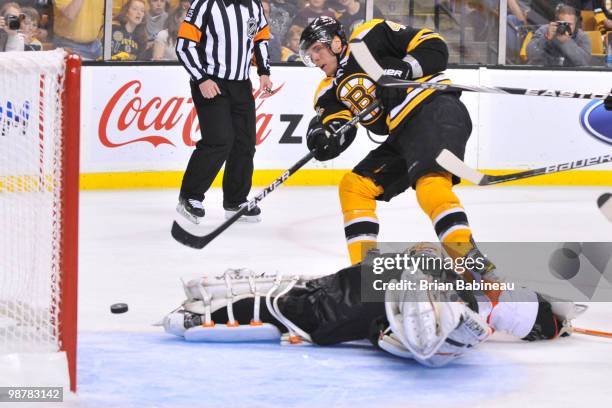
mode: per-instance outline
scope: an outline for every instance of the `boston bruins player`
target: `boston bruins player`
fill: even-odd
[[[310,123],[307,135],[307,146],[316,152],[315,157],[322,161],[335,158],[351,144],[356,134],[355,128],[341,139],[333,137],[331,133],[378,99],[383,103],[362,120],[361,124],[374,134],[389,135],[385,142],[368,154],[351,172],[346,174],[340,182],[339,189],[347,245],[352,264],[360,262],[368,248],[374,246],[380,228],[376,212],[376,201],[387,201],[411,187],[415,189],[419,205],[431,220],[437,235],[451,257],[464,256],[477,249],[473,242],[467,216],[452,188],[459,180],[439,166],[434,160],[441,149],[447,149],[462,159],[472,126],[468,111],[459,99],[460,94],[415,88],[403,89],[378,87],[364,72],[353,57],[341,24],[332,18],[319,17],[306,27],[301,36],[300,53],[306,65],[320,68],[327,75],[317,89],[314,102],[316,115]],[[364,42],[388,75],[419,82],[450,83],[449,79],[442,71],[446,69],[448,57],[447,47],[442,37],[428,29],[416,29],[376,18],[354,29],[351,39],[358,39]],[[487,265],[488,270],[492,270],[494,265]]]

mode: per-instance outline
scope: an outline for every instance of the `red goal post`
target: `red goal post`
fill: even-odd
[[[79,175],[80,121],[80,57],[58,50],[39,52],[0,52],[0,367],[0,386],[70,386],[71,391],[76,391]]]

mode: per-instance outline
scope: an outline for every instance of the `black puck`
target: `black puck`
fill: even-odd
[[[125,303],[117,303],[112,305],[111,304],[110,309],[111,313],[117,314],[124,313],[128,311],[128,305]]]
[[[612,194],[610,193],[604,193],[598,198],[597,203],[599,208],[601,208],[609,201],[612,196]]]

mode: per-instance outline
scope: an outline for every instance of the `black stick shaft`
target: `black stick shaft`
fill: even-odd
[[[202,249],[233,224],[248,211],[253,208],[270,193],[287,180],[292,175],[300,169],[314,157],[315,151],[311,151],[302,158],[253,198],[240,208],[241,209],[210,233],[206,235],[202,236],[193,235],[184,229],[175,221],[173,223],[171,233],[174,239],[187,246],[198,249]],[[379,101],[375,100],[366,108],[336,131],[334,137],[340,137],[360,120],[371,112],[379,105]]]

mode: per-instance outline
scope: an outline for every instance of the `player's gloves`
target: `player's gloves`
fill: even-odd
[[[380,60],[381,65],[384,69],[386,75],[395,77],[400,79],[407,80],[411,79],[411,66],[406,62],[394,57],[385,57]],[[376,93],[382,104],[387,110],[387,112],[404,100],[406,96],[406,89],[389,87],[377,86]]]
[[[604,101],[604,106],[606,110],[611,111],[612,111],[612,96],[610,95],[608,95]]]
[[[388,57],[384,57],[379,61],[384,70],[385,75],[394,77],[405,80],[408,80],[412,78],[412,69],[410,65],[406,62],[400,59],[393,57],[386,56]]]
[[[315,158],[320,161],[324,161],[332,159],[340,155],[352,142],[356,135],[356,128],[352,127],[341,136],[336,136],[335,132],[348,121],[340,119],[333,120],[324,125],[320,121],[319,117],[316,116],[311,119],[306,137],[308,150],[315,150]]]

